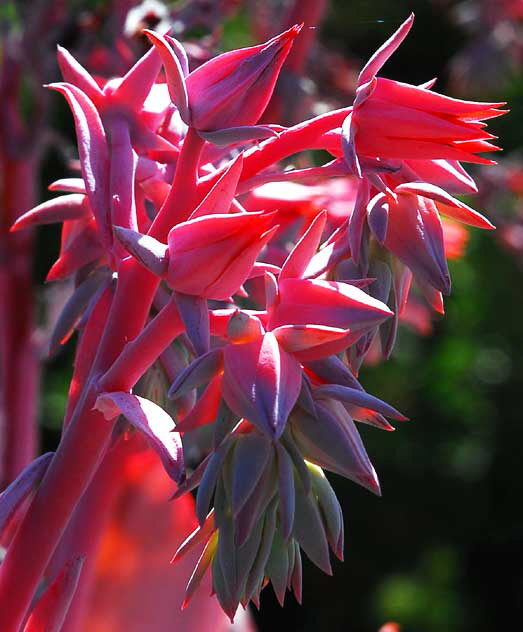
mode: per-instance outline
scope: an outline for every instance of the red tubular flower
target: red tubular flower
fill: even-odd
[[[255,125],[269,102],[281,67],[287,56],[295,38],[301,30],[301,26],[296,25],[261,45],[232,51],[218,56],[207,62],[188,75],[186,82],[192,125],[199,130],[209,131],[232,127]]]
[[[360,73],[353,112],[347,117],[342,129],[344,154],[353,171],[361,176],[360,161],[362,156],[372,156],[381,158],[458,160],[483,164],[492,162],[475,155],[482,152],[497,150],[489,141],[495,137],[484,131],[483,121],[504,114],[498,108],[505,103],[484,103],[455,99],[430,91],[431,84],[415,86],[374,76],[398,47],[409,32],[414,18],[413,13],[372,57]]]

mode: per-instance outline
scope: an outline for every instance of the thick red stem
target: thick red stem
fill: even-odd
[[[118,284],[104,333],[89,378],[47,473],[8,551],[0,570],[0,603],[10,606],[0,608],[0,631],[5,632],[18,632],[27,612],[39,582],[78,502],[96,471],[109,443],[114,425],[93,409],[98,392],[97,379],[108,369],[127,343],[138,335],[145,323],[159,280],[133,258],[122,260],[118,273]],[[178,217],[188,217],[194,197],[194,189],[190,184],[196,180],[199,158],[203,142],[195,133],[190,130],[181,152],[169,198],[176,201],[176,208],[165,204],[154,223],[150,233],[163,240]]]
[[[184,326],[178,312],[175,299],[171,299],[134,340],[128,344],[106,374],[100,379],[98,387],[101,392],[109,392],[117,389],[126,391],[132,388],[140,378],[174,339],[184,331]]]

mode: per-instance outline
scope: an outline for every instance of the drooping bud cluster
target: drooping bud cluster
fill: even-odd
[[[412,15],[372,58],[361,72],[354,106],[319,116],[289,128],[256,125],[271,97],[279,71],[301,27],[295,26],[262,45],[223,54],[190,72],[183,47],[170,37],[148,32],[153,48],[123,77],[99,84],[63,49],[58,53],[65,83],[52,86],[67,98],[76,121],[82,177],[59,180],[51,189],[68,193],[25,213],[13,228],[63,220],[61,253],[48,278],[75,278],[76,288],[52,338],[59,347],[81,322],[86,333],[113,276],[125,291],[129,319],[143,299],[137,279],[154,290],[149,322],[135,338],[127,341],[106,373],[97,377],[95,407],[110,421],[122,416],[144,434],[183,494],[199,486],[196,504],[200,526],[181,547],[175,560],[195,546],[205,546],[187,588],[188,600],[210,567],[214,592],[231,619],[240,603],[259,602],[260,591],[270,580],[281,604],[288,587],[301,600],[301,550],[324,571],[330,573],[329,549],[343,559],[343,523],[341,507],[322,469],[339,474],[379,494],[378,478],[360,438],[355,421],[393,431],[387,418],[406,420],[394,407],[365,392],[356,376],[369,350],[377,344],[386,358],[392,351],[399,317],[405,306],[413,280],[434,309],[443,310],[442,295],[451,292],[441,214],[479,228],[493,228],[487,219],[450,194],[475,192],[475,185],[459,162],[490,163],[476,154],[494,149],[481,121],[503,113],[498,104],[461,101],[431,92],[432,84],[411,86],[375,76],[412,27]],[[175,420],[163,408],[132,391],[138,379],[156,360],[170,380]],[[180,435],[185,448],[194,442],[194,429],[213,424],[211,445],[201,447],[208,453],[192,472],[184,471]],[[334,159],[321,167],[285,170],[281,163],[292,154],[324,148]],[[317,181],[300,203],[281,191],[311,177]],[[89,374],[79,354],[75,368],[77,380]],[[338,178],[342,188],[331,188],[332,177]]]

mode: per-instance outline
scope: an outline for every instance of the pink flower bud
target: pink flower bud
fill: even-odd
[[[294,39],[301,30],[301,26],[297,25],[266,42],[257,46],[236,50],[217,56],[190,73],[186,81],[192,125],[200,130],[209,131],[231,127],[248,126],[255,124],[263,113],[272,94],[281,67],[290,49]]]
[[[225,300],[238,291],[243,282],[247,279],[258,254],[270,238],[275,228],[271,228],[275,213],[254,213],[222,214],[202,216],[177,225],[170,231],[168,239],[169,251],[169,264],[167,279],[172,288],[179,292],[219,300]]]

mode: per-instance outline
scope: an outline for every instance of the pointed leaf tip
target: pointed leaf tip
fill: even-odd
[[[95,403],[95,409],[99,410],[107,419],[112,419],[121,413],[128,421],[145,435],[152,447],[161,459],[166,471],[173,480],[180,482],[183,475],[183,453],[181,441],[178,433],[174,431],[175,424],[171,417],[159,406],[150,400],[125,392],[114,392],[110,393],[101,393]]]
[[[152,237],[121,226],[114,226],[113,230],[116,237],[125,248],[148,269],[158,276],[163,277],[167,274],[168,266],[168,249],[167,245],[160,242]]]

